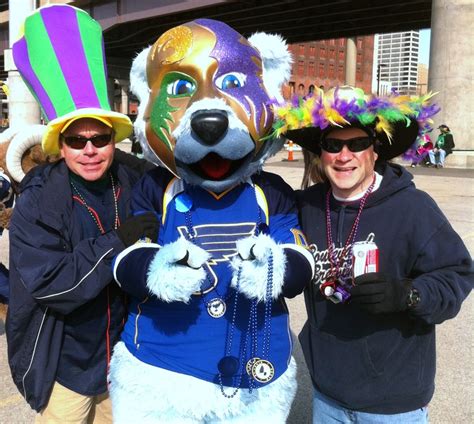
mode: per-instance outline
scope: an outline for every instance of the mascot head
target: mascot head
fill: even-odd
[[[272,101],[281,100],[280,86],[289,76],[291,65],[291,57],[284,42],[277,35],[256,34],[248,40],[224,23],[207,19],[200,19],[174,28],[166,32],[150,47],[137,56],[132,67],[131,87],[141,102],[136,128],[139,137],[145,135],[148,145],[144,149],[149,159],[160,162],[176,175],[193,185],[198,185],[215,192],[221,192],[246,179],[260,168],[267,157],[281,147],[281,140],[266,139],[271,130],[273,121]]]

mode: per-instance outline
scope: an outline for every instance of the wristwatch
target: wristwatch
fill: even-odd
[[[420,295],[417,289],[415,288],[411,288],[408,294],[407,299],[407,307],[410,309],[412,309],[416,307],[419,303],[421,299]]]

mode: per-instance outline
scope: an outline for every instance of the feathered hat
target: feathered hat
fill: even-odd
[[[38,102],[48,123],[42,142],[43,150],[49,154],[57,154],[59,150],[59,135],[74,121],[81,118],[95,118],[115,130],[115,141],[119,142],[129,136],[132,130],[132,123],[126,115],[111,110],[107,95],[106,66],[101,26],[83,10],[67,5],[58,4],[41,7],[26,18],[19,39],[13,44],[13,56],[16,66],[25,82]]]
[[[419,133],[426,132],[432,125],[431,117],[440,110],[436,105],[430,105],[429,100],[434,95],[430,93],[424,96],[408,96],[395,93],[385,96],[366,95],[362,89],[346,86],[342,86],[331,89],[325,93],[320,89],[312,96],[304,99],[298,98],[286,103],[274,105],[275,121],[273,128],[275,136],[283,135],[313,153],[320,154],[320,140],[324,132],[336,127],[356,126],[367,129],[379,140],[378,155],[380,160],[388,160],[401,154],[413,144]]]

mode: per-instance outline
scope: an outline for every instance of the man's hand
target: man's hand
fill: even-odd
[[[411,286],[411,280],[407,279],[403,280],[394,280],[390,279],[383,273],[369,273],[361,275],[355,278],[354,282],[355,286],[351,289],[351,303],[356,304],[360,309],[373,314],[400,312],[407,309],[407,301]]]
[[[151,212],[146,212],[142,214],[134,216],[126,220],[116,231],[117,235],[124,244],[127,247],[132,245],[140,239],[145,238],[149,238],[152,242],[156,242],[158,236],[159,222],[155,213]]]

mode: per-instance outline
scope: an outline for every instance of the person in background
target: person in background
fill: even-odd
[[[128,218],[131,188],[141,175],[118,160],[114,144],[126,138],[133,130],[128,116],[111,111],[106,101],[105,69],[101,28],[85,11],[66,5],[53,5],[40,8],[27,18],[24,25],[24,36],[13,45],[13,56],[18,69],[46,113],[48,122],[42,141],[43,152],[50,154],[60,153],[62,159],[52,164],[37,166],[24,177],[10,224],[10,296],[6,327],[9,363],[14,382],[31,407],[38,412],[36,423],[112,423],[107,383],[108,366],[114,344],[118,341],[125,320],[127,299],[113,279],[112,262],[116,255],[142,238],[157,239],[158,223],[155,215],[150,213]],[[61,95],[56,97],[60,78],[68,82]],[[75,34],[87,35],[87,49],[76,39]],[[53,49],[42,50],[43,45],[53,45]],[[32,79],[31,68],[40,76]]]
[[[325,176],[321,167],[321,162],[319,156],[306,149],[302,149],[304,164],[304,172],[301,184],[301,189],[306,189],[314,184],[319,183],[325,181]]]
[[[434,110],[423,97],[404,100],[395,95],[385,98],[367,97],[362,90],[345,86],[325,93],[321,102],[303,103],[299,109],[288,104],[276,109],[279,120],[274,126],[287,137],[319,157],[325,181],[298,193],[302,229],[312,246],[318,272],[314,281],[304,292],[308,318],[299,337],[314,386],[313,423],[428,423],[427,407],[433,395],[436,363],[435,326],[456,316],[472,288],[474,280],[471,257],[463,242],[434,201],[425,193],[416,189],[411,176],[403,167],[387,162],[412,145],[420,130],[427,129],[427,119]],[[302,109],[318,119],[309,125],[294,118],[303,116]]]
[[[424,133],[415,140],[414,146],[406,152],[409,153],[412,160],[411,167],[415,167],[419,164],[429,162],[429,153],[433,148],[433,144],[430,137],[428,133]]]
[[[12,208],[14,203],[14,194],[12,185],[9,177],[1,167],[0,169],[0,236],[2,235],[4,230],[8,224],[8,219],[4,219],[4,214],[7,215],[6,211]],[[3,263],[0,262],[0,319],[2,322],[5,318],[6,305],[8,304],[9,292],[9,274],[8,270]]]
[[[437,168],[443,168],[446,156],[452,153],[453,148],[455,147],[454,140],[453,136],[448,126],[443,124],[438,127],[440,133],[433,149],[429,151],[429,157],[431,165]]]

